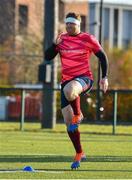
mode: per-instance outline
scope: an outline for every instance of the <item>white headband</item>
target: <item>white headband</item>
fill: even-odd
[[[73,23],[79,25],[80,25],[81,22],[78,20],[72,17],[69,17],[65,19],[65,23]]]

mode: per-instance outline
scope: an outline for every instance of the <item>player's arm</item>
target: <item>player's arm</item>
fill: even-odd
[[[99,50],[99,51],[94,54],[98,57],[98,58],[100,62],[102,71],[102,78],[108,77],[108,59],[104,51],[103,50]]]
[[[100,62],[102,71],[102,78],[99,83],[100,83],[100,85],[104,92],[106,92],[108,88],[108,77],[107,79],[108,73],[108,60],[106,55],[97,39],[92,35],[89,36],[89,41],[91,44],[91,48],[93,52],[98,58]]]
[[[62,33],[58,34],[58,35],[55,41],[51,46],[51,47],[48,48],[45,52],[45,58],[47,61],[51,60],[58,54],[58,50],[57,45],[59,45],[60,44],[62,40],[61,37]]]
[[[45,57],[46,61],[49,61],[53,59],[54,57],[55,59],[55,57],[58,53],[58,51],[56,46],[57,45],[53,43],[45,52]]]
[[[102,71],[102,79],[100,81],[100,85],[101,85],[104,92],[106,92],[108,88],[108,59],[104,51],[102,49],[95,53],[95,54],[98,58],[100,62]]]

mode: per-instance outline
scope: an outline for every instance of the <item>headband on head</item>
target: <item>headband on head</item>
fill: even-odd
[[[65,23],[73,23],[77,25],[80,25],[81,21],[78,21],[80,20],[73,18],[75,17],[69,17],[65,19]]]

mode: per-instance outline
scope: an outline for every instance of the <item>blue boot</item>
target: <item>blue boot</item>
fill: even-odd
[[[80,167],[80,161],[76,161],[72,163],[71,168],[72,169],[78,169],[76,168]]]

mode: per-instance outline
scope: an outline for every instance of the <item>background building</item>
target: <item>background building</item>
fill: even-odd
[[[103,28],[102,32],[103,42],[106,41],[109,43],[109,47],[113,48],[112,47],[114,46],[119,48],[128,47],[132,42],[132,1],[126,0],[103,0]],[[89,0],[89,25],[90,23],[89,29],[90,33],[94,34],[98,39],[99,33],[99,22],[100,4],[100,0]]]
[[[42,39],[43,29],[43,25],[44,7],[44,1],[42,0],[16,0],[15,13],[15,28],[16,34],[20,35],[24,34],[28,34],[29,35],[34,36],[34,35],[40,39],[41,37]]]
[[[6,40],[10,38],[8,37],[14,37],[14,41],[20,40],[21,37],[29,36],[33,39],[35,38],[42,39],[43,35],[44,11],[44,0],[2,0],[0,3],[0,43],[4,42]],[[88,9],[88,5],[87,0],[59,0],[59,13],[58,11],[59,20],[60,24],[58,28],[59,31],[64,30],[64,19],[66,14],[71,11],[71,12],[75,12],[80,14],[82,18],[82,23],[81,28],[83,31],[87,30],[88,25],[87,27],[88,18],[87,20]]]
[[[7,40],[10,36],[14,34],[15,30],[15,10],[14,12],[15,6],[15,0],[3,0],[1,1],[0,2],[0,44]]]

